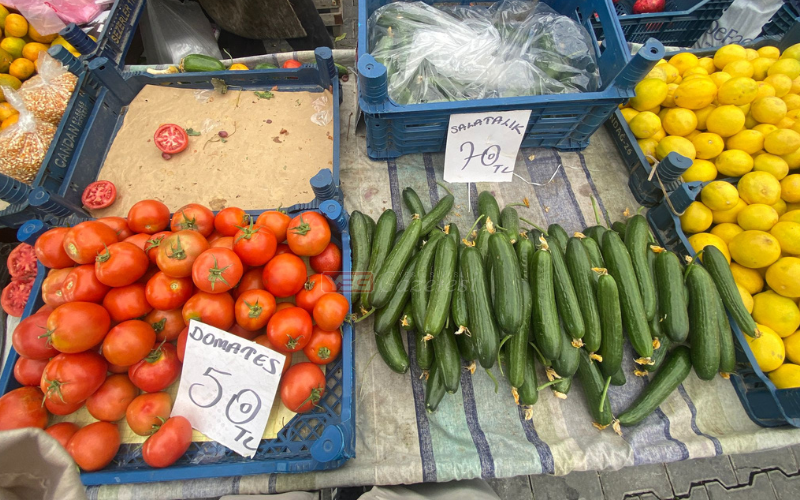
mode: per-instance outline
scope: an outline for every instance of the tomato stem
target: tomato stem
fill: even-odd
[[[98,252],[98,254],[96,258],[96,262],[104,263],[110,259],[111,255],[107,245],[104,242],[103,245],[105,250],[102,252]]]
[[[303,216],[300,214],[300,225],[289,229],[295,234],[302,236],[304,236],[311,230],[311,226],[303,220]]]
[[[261,314],[264,308],[259,304],[258,300],[253,304],[251,304],[246,301],[244,301],[245,304],[249,309],[248,317],[253,318],[258,318]]]
[[[249,225],[244,227],[240,226],[235,226],[243,232],[243,234],[238,236],[233,243],[235,244],[242,239],[250,240],[254,234],[258,233],[261,228],[256,228],[254,231],[254,222],[251,221]]]
[[[322,347],[318,350],[318,354],[317,352],[319,358],[324,360],[329,358],[331,353],[330,349],[327,347]]]
[[[176,245],[171,246],[172,254],[167,257],[178,260],[185,260],[187,257],[187,255],[181,244],[180,237],[176,235]]]
[[[230,288],[230,285],[222,274],[232,265],[225,266],[224,268],[219,268],[217,259],[216,255],[212,255],[214,262],[214,267],[209,269],[209,274],[207,279],[211,282],[211,286],[212,292],[214,291],[216,282],[220,281],[224,283]]]
[[[156,322],[152,323],[152,327],[153,329],[157,334],[164,330],[166,323],[166,318],[162,318],[162,319]]]

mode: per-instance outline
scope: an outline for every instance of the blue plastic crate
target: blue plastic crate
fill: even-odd
[[[784,4],[772,17],[767,24],[764,25],[760,36],[780,36],[787,32],[792,25],[800,18],[800,2],[797,0],[784,0]]]
[[[590,136],[598,129],[618,105],[633,96],[633,89],[663,55],[663,46],[656,40],[648,41],[635,57],[631,57],[612,7],[611,0],[585,0],[545,1],[555,10],[579,22],[592,34],[591,19],[596,16],[606,29],[607,39],[603,50],[594,42],[602,84],[600,90],[593,92],[404,105],[399,105],[388,96],[386,68],[369,54],[367,24],[368,17],[380,7],[390,2],[386,0],[366,0],[359,3],[358,65],[359,79],[359,105],[365,116],[367,127],[367,152],[371,159],[389,159],[406,154],[444,151],[450,114],[532,109],[522,147],[552,147],[564,150],[582,150],[588,145]],[[467,0],[454,3],[469,4]]]
[[[104,57],[116,63],[120,68],[124,66],[124,60],[136,31],[137,26],[145,7],[146,0],[116,0],[97,42],[88,37],[78,26],[72,23],[61,31],[60,35],[78,50],[82,54],[81,59],[87,62],[99,57]]]
[[[270,473],[298,473],[338,468],[355,455],[355,426],[354,327],[345,322],[342,328],[343,338],[341,357],[326,367],[326,391],[319,404],[323,409],[305,414],[298,414],[283,427],[275,439],[262,440],[254,458],[244,458],[216,442],[195,442],[173,466],[161,469],[152,468],[143,462],[140,444],[124,444],[110,465],[98,472],[81,472],[81,479],[85,485],[112,484],[179,480]],[[298,204],[286,210],[291,217],[307,210],[318,211],[327,217],[331,228],[332,240],[341,246],[343,274],[339,279],[344,294],[350,302],[351,294],[345,276],[350,275],[352,263],[348,225],[348,216],[339,203],[331,199],[320,203]],[[43,305],[41,287],[47,270],[39,264],[38,274],[22,317],[27,317]],[[12,375],[18,355],[12,347],[0,379],[0,395],[20,386]],[[48,227],[39,221],[21,226],[18,236],[22,240],[31,243]],[[253,209],[247,212],[256,217],[262,211]]]

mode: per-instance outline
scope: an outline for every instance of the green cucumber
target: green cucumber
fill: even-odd
[[[701,380],[712,380],[720,368],[720,359],[719,323],[717,317],[717,306],[713,292],[715,285],[708,271],[699,265],[695,264],[690,266],[686,280],[689,290],[689,301],[690,331],[689,338],[691,345],[691,361],[696,373]]]
[[[276,65],[268,63],[260,63],[253,68],[256,70],[276,69],[280,69]]]
[[[433,338],[432,342],[435,355],[435,362],[440,370],[447,393],[453,393],[457,390],[459,386],[461,367],[461,360],[456,341],[455,336],[450,328],[446,328]]]
[[[393,210],[389,209],[383,212],[379,218],[376,227],[372,240],[372,245],[368,270],[369,273],[374,276],[380,269],[394,244],[394,237],[396,230],[397,217]],[[368,310],[370,309],[369,294],[369,290],[364,290],[360,296],[361,305]]]
[[[602,334],[599,315],[595,293],[594,277],[596,273],[592,271],[592,266],[587,252],[580,238],[574,237],[568,240],[565,258],[568,270],[582,314],[585,327],[585,333],[582,339],[585,347],[590,353],[598,350],[601,344]]]
[[[577,372],[579,361],[579,347],[575,347],[572,343],[572,339],[568,334],[564,328],[560,328],[562,337],[561,350],[559,356],[552,359],[552,366],[555,371],[560,377],[565,378],[571,377]]]
[[[482,191],[478,197],[478,204],[479,214],[484,216],[480,224],[484,227],[488,220],[489,220],[496,225],[500,223],[500,211],[499,206],[494,196],[489,191]]]
[[[435,231],[423,246],[416,263],[411,297],[412,305],[412,314],[418,330],[422,333],[428,306],[429,296],[429,287],[436,250],[440,240],[444,237],[444,233],[440,231]]]
[[[464,280],[470,317],[470,330],[472,337],[481,366],[488,369],[494,365],[497,355],[499,344],[499,333],[491,307],[488,283],[479,252],[473,247],[465,247],[461,254],[460,270]]]
[[[454,195],[449,194],[444,197],[426,214],[421,218],[422,225],[420,233],[420,236],[427,235],[441,222],[451,209],[454,203]]]
[[[650,381],[633,404],[618,416],[619,423],[624,426],[630,426],[638,424],[658,408],[675,389],[683,382],[690,372],[692,365],[690,350],[684,346],[677,346],[668,356],[662,367]]]
[[[412,313],[412,305],[409,299],[404,307],[403,312],[401,316],[400,323],[401,327],[407,331],[413,331],[416,329]]]
[[[599,276],[597,294],[598,308],[601,321],[602,335],[602,342],[598,353],[602,358],[600,368],[605,377],[614,375],[621,367],[623,352],[623,341],[622,320],[618,288],[615,279],[610,275],[605,273]]]
[[[531,259],[529,273],[532,298],[532,329],[534,341],[542,355],[549,359],[557,358],[560,354],[562,347],[562,337],[560,329],[553,282],[553,269],[551,252],[544,250],[537,250]]]
[[[678,257],[673,252],[665,251],[656,255],[655,270],[656,283],[659,290],[658,296],[659,302],[659,313],[661,325],[664,332],[671,340],[677,343],[685,341],[689,333],[689,318],[687,309],[683,276],[683,268]]]
[[[498,232],[490,235],[489,244],[489,257],[491,262],[494,288],[494,308],[498,325],[506,333],[511,335],[516,334],[522,324],[523,314],[523,303],[521,286],[522,280],[516,256],[512,245],[507,238]]]
[[[523,317],[519,328],[511,338],[507,341],[508,349],[508,360],[509,370],[508,379],[512,387],[521,388],[525,381],[526,371],[526,359],[529,347],[529,337],[532,306],[532,298],[529,285],[527,281],[521,281],[522,303],[522,311]]]
[[[626,231],[627,223],[628,222],[618,221],[617,221],[612,224],[611,229],[615,232],[623,239],[624,239]]]
[[[388,302],[404,270],[414,251],[420,235],[421,223],[420,219],[414,219],[409,225],[401,237],[395,244],[384,262],[373,283],[373,288],[369,296],[371,305],[376,308],[381,308]]]
[[[388,334],[375,336],[376,343],[381,357],[389,368],[398,373],[402,374],[407,372],[409,367],[409,360],[403,343],[398,324],[395,322],[391,327]]]
[[[720,355],[719,372],[725,378],[735,370],[736,360],[736,352],[734,343],[733,334],[726,310],[719,294],[716,289],[712,290],[717,308],[717,314],[719,333]]]
[[[500,226],[505,230],[505,234],[507,235],[510,242],[514,244],[518,241],[520,236],[519,217],[515,208],[508,206],[503,208],[502,212],[500,214]]]
[[[433,343],[424,339],[425,335],[418,330],[415,333],[416,358],[417,366],[422,370],[430,370],[435,360]]]
[[[557,306],[559,314],[569,335],[574,339],[581,339],[585,333],[585,325],[573,283],[568,272],[563,251],[559,242],[553,237],[547,235],[546,240],[549,246],[549,250],[552,256],[554,286]]]
[[[488,272],[489,254],[489,240],[492,233],[484,227],[478,233],[477,238],[475,242],[475,248],[478,250],[481,257],[484,267]]]
[[[638,284],[646,316],[649,322],[654,316],[656,308],[655,287],[647,259],[649,228],[647,221],[644,216],[637,214],[630,218],[627,224],[625,234],[624,241],[629,253]]]
[[[398,283],[396,291],[386,305],[375,312],[373,326],[376,333],[383,335],[390,333],[391,328],[399,321],[404,309],[409,301],[414,273],[414,265],[418,256],[415,255],[410,261]]]
[[[552,244],[550,240],[553,239],[563,254],[566,250],[566,247],[569,237],[563,227],[558,224],[553,223],[547,228],[548,242]]]
[[[450,314],[456,328],[462,333],[466,333],[469,329],[469,317],[467,300],[466,295],[466,290],[462,274],[460,270],[460,266],[457,266],[456,271],[457,276],[452,296]],[[459,257],[463,249],[463,245],[459,250]]]
[[[524,367],[524,382],[521,386],[517,387],[519,405],[534,405],[538,400],[538,384],[535,360],[536,354],[532,346],[526,344],[526,355]]]
[[[646,251],[647,263],[650,274],[654,279],[655,308],[655,312],[653,316],[649,321],[651,337],[660,339],[664,336],[664,332],[661,326],[661,321],[662,317],[660,313],[659,304],[659,292],[657,288],[655,288],[655,262],[658,255],[648,246]]]
[[[625,385],[626,381],[626,376],[622,367],[612,376],[610,381],[611,385],[617,386],[621,386]]]
[[[372,217],[364,213],[362,213],[362,215],[367,223],[369,229],[370,239],[370,249],[372,245],[372,239],[374,236],[376,228],[376,223]]]
[[[201,54],[190,54],[182,58],[180,62],[179,68],[181,72],[204,72],[225,71],[226,69],[222,62],[213,57]]]
[[[437,335],[444,327],[449,314],[453,289],[453,277],[457,263],[457,244],[453,238],[443,237],[437,246],[435,254],[433,278],[423,325],[423,332],[427,335]]]
[[[469,332],[463,332],[460,334],[455,335],[458,348],[460,354],[463,359],[470,362],[474,361],[477,357],[477,355],[474,342]]]
[[[351,239],[352,265],[352,272],[356,275],[367,272],[371,250],[371,241],[372,237],[367,220],[360,211],[354,211],[351,215],[349,225]],[[356,295],[353,299],[353,309],[355,310],[359,301],[360,295]]]
[[[651,365],[646,364],[641,366],[645,371],[651,373],[657,371],[658,369],[663,363],[673,343],[668,336],[665,336],[660,339],[660,347],[654,350],[654,353],[652,358],[653,364]]]
[[[403,190],[402,195],[403,200],[410,211],[412,215],[418,214],[420,218],[426,215],[426,211],[419,197],[414,189],[410,187],[408,187]]]
[[[425,397],[425,404],[427,412],[435,412],[439,404],[445,395],[446,391],[442,374],[442,371],[438,365],[438,363],[434,363],[432,369],[430,370],[426,384]]]
[[[751,315],[747,312],[737,288],[728,263],[721,251],[712,245],[704,247],[702,258],[703,265],[707,269],[715,284],[723,303],[736,323],[744,333],[752,337],[760,336],[757,326]]]
[[[589,353],[583,349],[579,349],[579,355],[580,361],[577,373],[582,385],[590,413],[597,424],[601,426],[606,426],[612,423],[612,416],[610,403],[608,398],[603,399],[605,381],[600,372],[597,366],[589,357]]]
[[[604,260],[602,256],[601,248],[597,241],[591,238],[582,238],[581,242],[586,250],[593,268],[605,268],[605,264]]]
[[[461,245],[460,231],[456,223],[452,222],[446,225],[447,235],[452,239],[453,239],[457,246]]]
[[[522,234],[517,242],[515,246],[516,255],[520,271],[521,278],[526,281],[530,281],[529,274],[529,264],[535,250],[533,242],[529,239],[526,234]]]
[[[561,399],[566,399],[572,385],[573,377],[566,378],[559,379],[554,385],[550,386],[555,396]]]
[[[593,240],[599,245],[601,244],[601,238],[603,233],[608,229],[601,225],[597,225],[586,228],[583,232],[584,235]]]

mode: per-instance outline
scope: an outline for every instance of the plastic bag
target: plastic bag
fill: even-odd
[[[203,54],[222,60],[222,55],[217,44],[213,29],[199,4],[192,2],[183,2],[179,0],[149,0],[146,4],[142,20],[141,31],[144,43],[145,55],[148,64],[178,64],[182,58],[189,54]]]
[[[733,43],[739,44],[747,43],[758,37],[762,30],[763,26],[785,3],[781,0],[735,0],[725,11],[719,19],[712,22],[708,30],[699,38],[693,47],[700,48],[724,45]]]
[[[58,61],[45,52],[40,52],[38,56],[38,74],[32,77],[23,83],[18,93],[28,111],[36,118],[57,126],[65,112],[77,82],[77,76],[71,73]]]
[[[57,33],[66,27],[65,23],[48,3],[41,0],[14,0],[14,6],[25,17],[29,24],[33,26],[37,33],[41,35],[47,35]]]
[[[8,103],[20,113],[18,121],[0,132],[0,173],[29,184],[34,180],[40,168],[42,162],[54,137],[57,127],[49,123],[36,119],[32,113],[27,110],[20,96],[11,87],[1,86],[2,90]]]
[[[518,0],[507,0],[488,7],[475,5],[435,8],[422,2],[397,2],[388,4],[375,11],[368,21],[370,51],[374,58],[387,67],[389,96],[400,104],[594,91],[598,88],[600,77],[591,38],[583,27],[568,17],[560,15],[545,4]]]

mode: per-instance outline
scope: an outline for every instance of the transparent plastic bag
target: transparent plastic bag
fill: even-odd
[[[38,119],[57,125],[65,112],[77,82],[77,76],[68,71],[65,66],[45,52],[40,52],[38,56],[38,74],[25,81],[18,92],[26,108]]]
[[[11,87],[1,86],[2,91],[8,103],[20,113],[18,121],[0,132],[0,173],[29,184],[34,180],[56,132],[56,126],[44,121],[38,120],[31,112],[27,110],[20,96]]]
[[[600,78],[591,38],[583,27],[568,17],[560,15],[543,3],[515,0],[506,0],[487,7],[478,5],[435,8],[422,2],[396,2],[388,4],[375,11],[368,21],[369,46],[372,56],[387,67],[389,95],[400,104],[594,91],[598,88]]]
[[[187,54],[204,54],[218,59],[222,58],[211,24],[198,3],[181,0],[150,0],[145,5],[144,15],[142,19],[141,31],[144,43],[145,55],[148,64],[178,64]]]

